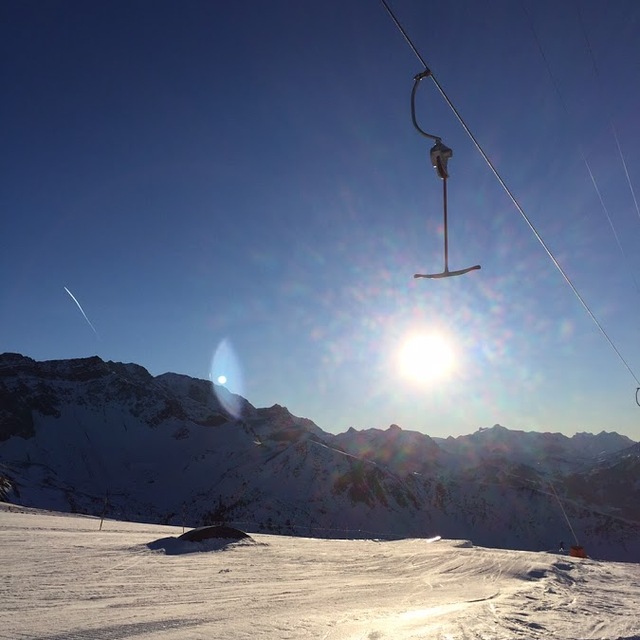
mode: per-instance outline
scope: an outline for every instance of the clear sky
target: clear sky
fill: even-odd
[[[412,81],[422,67],[378,0],[248,0],[243,2],[135,0],[100,2],[5,0],[0,7],[2,99],[0,103],[0,351],[16,351],[39,360],[92,356],[144,365],[154,375],[170,371],[202,378],[226,376],[226,385],[257,406],[283,405],[331,432],[396,424],[437,436],[458,435],[497,423],[516,429],[565,432],[615,430],[640,440],[640,410],[634,398],[640,369],[640,221],[612,129],[614,124],[632,186],[640,198],[640,8],[635,0],[611,2],[437,2],[390,0],[390,4],[424,58],[633,372],[627,369],[590,318],[505,193],[430,80],[421,83],[416,106],[420,123],[455,151],[449,165],[450,267],[456,269],[480,263],[482,270],[447,280],[413,280],[413,273],[442,270],[442,184],[429,163],[430,142],[412,128],[409,109]],[[400,371],[399,354],[409,335],[439,333],[455,353],[449,374],[415,381]],[[587,159],[606,208],[606,214],[582,156]]]

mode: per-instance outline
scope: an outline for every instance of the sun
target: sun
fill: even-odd
[[[404,377],[417,382],[429,382],[444,379],[452,373],[456,364],[455,352],[449,339],[438,333],[424,333],[412,335],[406,339],[399,350],[398,359],[400,372]]]

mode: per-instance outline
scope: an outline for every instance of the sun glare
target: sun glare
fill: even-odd
[[[455,367],[455,355],[454,350],[449,340],[440,334],[432,333],[430,334],[417,334],[407,338],[401,347],[399,354],[399,366],[401,374],[408,379],[418,382],[427,382],[442,379],[450,375]]]

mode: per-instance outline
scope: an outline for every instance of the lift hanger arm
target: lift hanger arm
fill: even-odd
[[[443,204],[444,226],[444,271],[434,274],[414,274],[414,278],[426,278],[430,279],[457,276],[462,275],[470,271],[480,269],[480,264],[460,270],[449,270],[448,263],[448,224],[447,197],[448,161],[453,156],[453,151],[443,143],[441,138],[422,129],[416,119],[416,94],[418,86],[423,79],[431,76],[431,71],[427,68],[414,77],[414,82],[411,94],[411,116],[414,127],[422,136],[432,139],[435,143],[430,150],[430,160],[438,175],[443,181]]]
[[[428,69],[418,74],[414,78],[414,83],[411,95],[411,115],[413,124],[417,131],[424,136],[433,140],[437,143],[441,142],[441,137],[428,133],[419,126],[416,116],[415,99],[417,89],[421,80],[427,77],[431,76],[431,71]]]

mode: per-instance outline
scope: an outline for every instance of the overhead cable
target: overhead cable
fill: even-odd
[[[602,210],[608,222],[620,252],[624,259],[630,274],[634,282],[637,292],[640,293],[640,287],[634,274],[632,266],[626,252],[623,247],[616,229],[592,170],[581,145],[579,145],[580,154],[600,202]],[[523,0],[522,5],[523,10],[528,20],[531,31],[548,74],[562,108],[569,122],[573,120],[570,112],[552,68],[543,48],[534,25],[533,20]],[[618,148],[626,172],[626,166],[619,143]],[[589,50],[591,51],[590,45],[584,29],[584,25],[582,25],[585,38],[587,42]],[[593,65],[597,75],[598,70],[594,57],[592,59]],[[613,123],[611,123],[612,129],[617,143],[618,140]],[[630,188],[635,200],[635,195],[629,179],[628,178]]]
[[[386,0],[381,0],[382,4],[400,32],[414,53],[425,69],[431,72],[429,76],[447,104],[452,111],[501,186],[549,257],[589,316],[635,381],[640,387],[640,380],[633,371],[591,309],[540,234],[520,204],[471,130],[442,87],[422,56],[393,12]]]
[[[610,117],[610,124],[614,138],[616,143],[627,181],[634,203],[637,215],[640,219],[640,209],[629,173],[627,165],[622,150],[613,120]],[[581,29],[592,64],[594,71],[594,75],[599,84],[601,84],[601,77],[599,69],[591,43],[587,33],[579,3],[578,2],[577,8]]]

